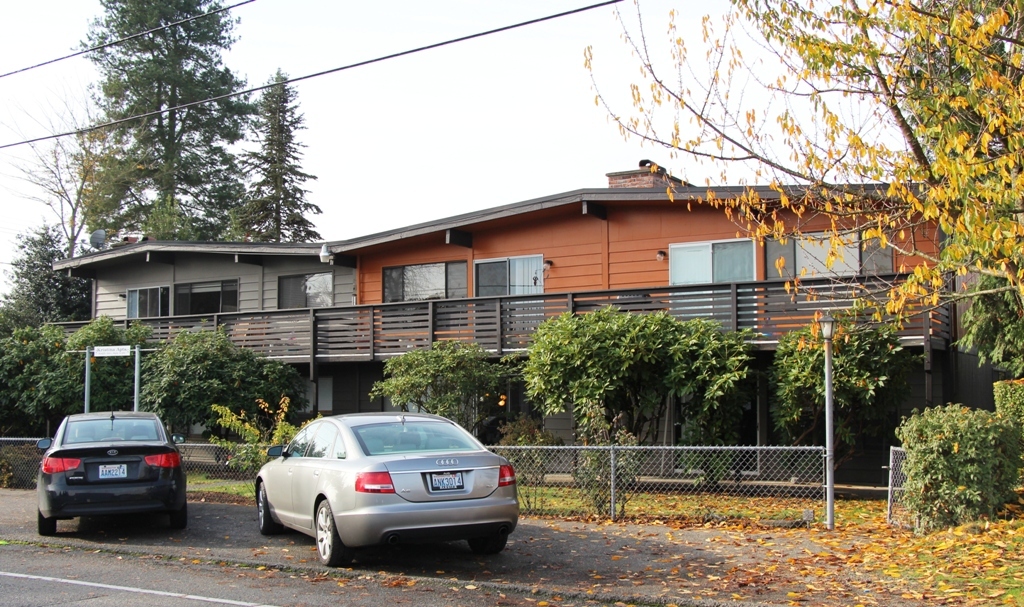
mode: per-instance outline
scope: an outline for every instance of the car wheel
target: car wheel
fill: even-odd
[[[37,531],[40,536],[52,536],[56,534],[57,530],[57,518],[47,518],[42,515],[42,513],[37,510]]]
[[[508,534],[499,532],[490,536],[471,538],[467,541],[474,554],[496,554],[502,551],[505,547],[507,543]]]
[[[170,512],[170,529],[185,529],[187,526],[187,501],[180,510]]]
[[[352,561],[351,551],[342,542],[336,528],[332,511],[327,500],[325,499],[318,504],[316,515],[315,525],[317,549],[320,560],[324,565],[335,567]]]
[[[259,530],[262,535],[271,535],[279,533],[283,530],[282,525],[274,521],[270,513],[268,500],[266,495],[266,491],[263,483],[260,483],[257,490],[257,513]]]

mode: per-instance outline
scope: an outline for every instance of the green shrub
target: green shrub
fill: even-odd
[[[35,489],[37,476],[42,453],[34,444],[22,444],[24,445],[6,446],[0,448],[0,487],[4,488],[25,489]]]
[[[506,457],[512,465],[516,473],[516,480],[519,499],[524,509],[531,512],[543,511],[545,494],[542,489],[548,461],[552,459],[550,452],[533,449],[515,450],[497,450]],[[512,421],[502,424],[499,429],[502,436],[498,446],[548,446],[563,445],[564,441],[550,431],[544,430],[537,420],[527,415],[523,415]]]
[[[993,388],[995,403],[997,412],[1002,414],[1010,419],[1023,428],[1024,428],[1024,380],[1014,380],[995,382]]]
[[[584,449],[578,453],[573,472],[575,483],[583,493],[594,515],[605,516],[610,512],[612,466],[610,449]],[[615,455],[615,471],[616,489],[615,496],[616,516],[622,517],[625,513],[625,507],[634,491],[639,474],[641,453],[635,450],[616,450]],[[620,446],[636,446],[638,442],[635,436],[621,428],[616,434],[613,441],[594,441],[589,446],[607,447],[611,445]]]
[[[955,526],[984,518],[993,518],[1006,501],[1011,498],[1020,481],[1021,443],[1016,425],[1001,414],[969,409],[956,404],[943,407],[931,408],[905,419],[896,432],[907,454],[904,469],[907,479],[904,488],[904,503],[918,519],[920,528],[927,529]]]

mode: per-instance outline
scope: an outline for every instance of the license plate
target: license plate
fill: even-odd
[[[461,472],[453,473],[431,473],[431,486],[434,491],[443,491],[456,490],[464,488],[463,476]]]
[[[117,465],[99,465],[99,479],[109,479],[126,478],[127,474],[127,469],[125,464],[121,464]]]

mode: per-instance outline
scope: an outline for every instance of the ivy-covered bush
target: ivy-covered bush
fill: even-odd
[[[842,319],[838,323],[833,341],[833,388],[835,433],[837,465],[856,455],[858,437],[879,436],[886,427],[887,418],[895,422],[898,407],[909,392],[907,377],[918,359],[902,347],[895,328],[885,324],[874,328],[855,324],[849,319]],[[775,397],[771,412],[775,426],[786,441],[793,445],[824,445],[825,408],[824,341],[816,325],[784,335],[779,341],[772,373]]]
[[[906,451],[904,467],[907,480],[904,486],[904,504],[918,517],[920,528],[929,529],[954,526],[984,518],[992,519],[1020,484],[1021,445],[1017,426],[1002,414],[967,408],[959,405],[949,405],[929,409],[905,419],[896,432]]]
[[[1016,380],[1002,381],[994,383],[993,387],[996,411],[1003,414],[1023,428],[1024,428],[1024,379],[1018,379]]]

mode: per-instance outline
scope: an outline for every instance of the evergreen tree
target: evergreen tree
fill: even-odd
[[[0,304],[0,335],[10,335],[14,329],[25,327],[37,327],[48,322],[88,320],[91,313],[91,286],[89,280],[58,273],[52,269],[53,262],[66,257],[67,247],[60,226],[43,226],[35,231],[18,236],[18,256],[12,261],[12,270],[9,274],[12,284],[10,292]]]
[[[110,199],[106,216],[97,218],[95,224],[121,231],[142,231],[158,238],[217,239],[227,231],[229,211],[240,203],[244,191],[237,161],[226,147],[241,140],[254,107],[243,98],[231,97],[182,109],[166,111],[120,125],[117,131],[126,141],[117,159],[121,169],[103,172],[112,179],[101,188]],[[221,12],[144,35],[90,54],[101,74],[99,103],[110,121],[230,94],[242,89],[245,83],[222,64],[221,55],[233,42],[234,21]],[[100,0],[105,14],[93,23],[85,45],[94,46],[203,14],[221,7],[215,0]]]
[[[260,146],[258,151],[245,154],[244,165],[249,176],[254,179],[250,187],[246,204],[235,213],[235,230],[248,239],[259,241],[289,241],[302,242],[320,240],[320,236],[306,214],[321,214],[320,208],[306,200],[306,191],[302,186],[305,181],[317,178],[301,171],[301,144],[295,138],[296,131],[303,129],[304,117],[298,110],[296,90],[286,84],[287,76],[279,69],[270,82],[277,85],[265,90],[258,103],[255,130]]]

